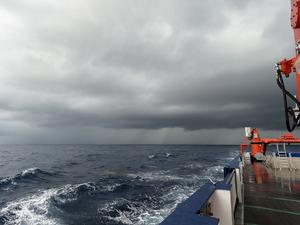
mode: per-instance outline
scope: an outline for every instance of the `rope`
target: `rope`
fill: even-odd
[[[300,107],[300,103],[297,98],[288,91],[286,90],[285,85],[283,80],[281,71],[278,64],[277,65],[277,77],[276,75],[277,84],[282,91],[284,103],[285,114],[286,126],[288,131],[291,132],[298,126],[299,126],[300,117],[300,113],[297,117],[294,109],[290,106],[288,106],[288,98],[296,104],[299,109]],[[293,120],[291,121],[290,122],[290,117]]]

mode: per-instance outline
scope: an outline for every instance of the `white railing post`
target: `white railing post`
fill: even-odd
[[[242,171],[239,169],[235,169],[236,179],[237,195],[239,203],[242,203],[242,187],[241,189],[242,183]]]
[[[220,220],[220,225],[234,225],[234,221],[233,210],[231,202],[231,191],[229,190],[216,189],[210,200],[211,202],[211,210],[213,214],[213,217],[219,218]]]

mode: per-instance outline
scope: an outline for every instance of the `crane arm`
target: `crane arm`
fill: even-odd
[[[300,142],[300,138],[297,138],[293,136],[293,134],[288,133],[281,136],[282,137],[274,138],[262,138],[259,133],[259,129],[255,128],[246,127],[245,130],[246,137],[244,138],[242,143],[240,146],[240,150],[241,156],[244,156],[244,151],[246,148],[251,146],[251,154],[254,159],[259,161],[264,160],[265,160],[265,157],[268,145],[273,144],[279,145],[280,144],[284,145],[295,144],[299,144]]]
[[[300,104],[300,0],[291,0],[291,25],[294,32],[295,46],[295,56],[290,59],[284,59],[276,64],[277,70],[277,83],[282,91],[284,103],[286,122],[286,124],[288,131],[292,132],[296,127],[300,125],[300,110],[299,112]],[[296,97],[288,91],[285,87],[283,76],[284,73],[285,77],[289,77],[291,73],[295,73],[297,84],[297,95]],[[295,107],[289,106],[288,103],[288,99],[295,104]]]

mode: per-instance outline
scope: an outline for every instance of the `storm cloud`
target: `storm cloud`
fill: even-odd
[[[173,0],[148,1],[144,0],[83,0],[71,1],[29,0],[17,1],[3,0],[0,4],[0,25],[1,29],[0,42],[0,143],[172,143],[237,143],[243,134],[241,128],[245,126],[253,126],[266,130],[281,131],[285,129],[283,114],[282,98],[275,82],[275,71],[274,64],[284,57],[291,57],[294,51],[293,36],[289,21],[290,7],[289,2],[279,0],[253,1],[191,0],[187,1]]]

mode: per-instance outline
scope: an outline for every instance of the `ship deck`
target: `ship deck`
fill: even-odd
[[[285,225],[300,224],[300,171],[291,171],[287,169],[277,170],[268,167],[263,163],[252,163],[254,164],[247,163],[244,168],[244,224],[247,225],[278,225],[276,224]]]

